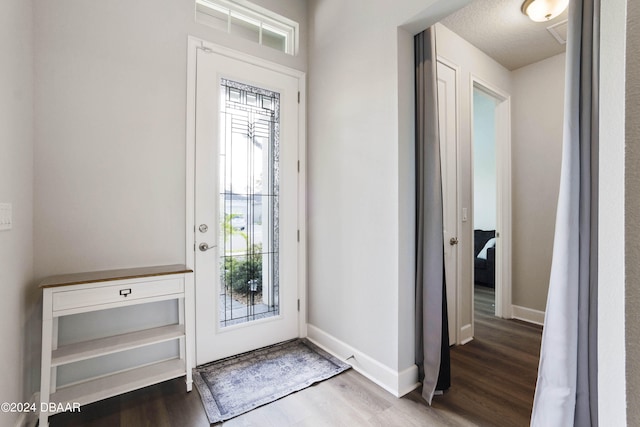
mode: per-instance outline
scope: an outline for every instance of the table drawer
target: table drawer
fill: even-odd
[[[110,303],[118,303],[184,292],[184,282],[182,278],[149,281],[102,286],[88,287],[85,284],[82,289],[60,291],[53,293],[52,298],[53,311],[66,310]]]

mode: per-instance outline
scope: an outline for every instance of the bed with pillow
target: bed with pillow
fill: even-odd
[[[475,283],[481,285],[491,287],[495,287],[495,230],[474,230],[474,261]]]

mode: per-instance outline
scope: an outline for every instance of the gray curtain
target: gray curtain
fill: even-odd
[[[444,267],[442,179],[441,174],[438,121],[435,40],[435,30],[430,28],[415,36],[416,94],[416,345],[416,361],[419,371],[419,380],[423,383],[422,397],[430,403],[436,390],[443,390],[449,387],[450,380],[448,335]]]
[[[599,14],[600,0],[578,0],[570,2],[567,54],[563,156],[552,265],[536,391],[531,426],[597,426],[597,291],[598,145]]]

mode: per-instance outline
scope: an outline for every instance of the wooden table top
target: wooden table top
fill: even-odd
[[[47,288],[73,285],[83,283],[91,283],[128,279],[187,273],[191,273],[194,271],[181,264],[170,265],[108,270],[51,276],[42,280],[39,286],[41,288]]]

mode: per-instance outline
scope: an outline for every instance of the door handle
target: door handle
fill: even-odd
[[[452,246],[458,244],[459,241],[457,237],[452,237],[449,241],[450,245]]]
[[[210,246],[207,243],[203,242],[198,247],[200,251],[205,252],[208,250],[218,247],[216,245]]]

